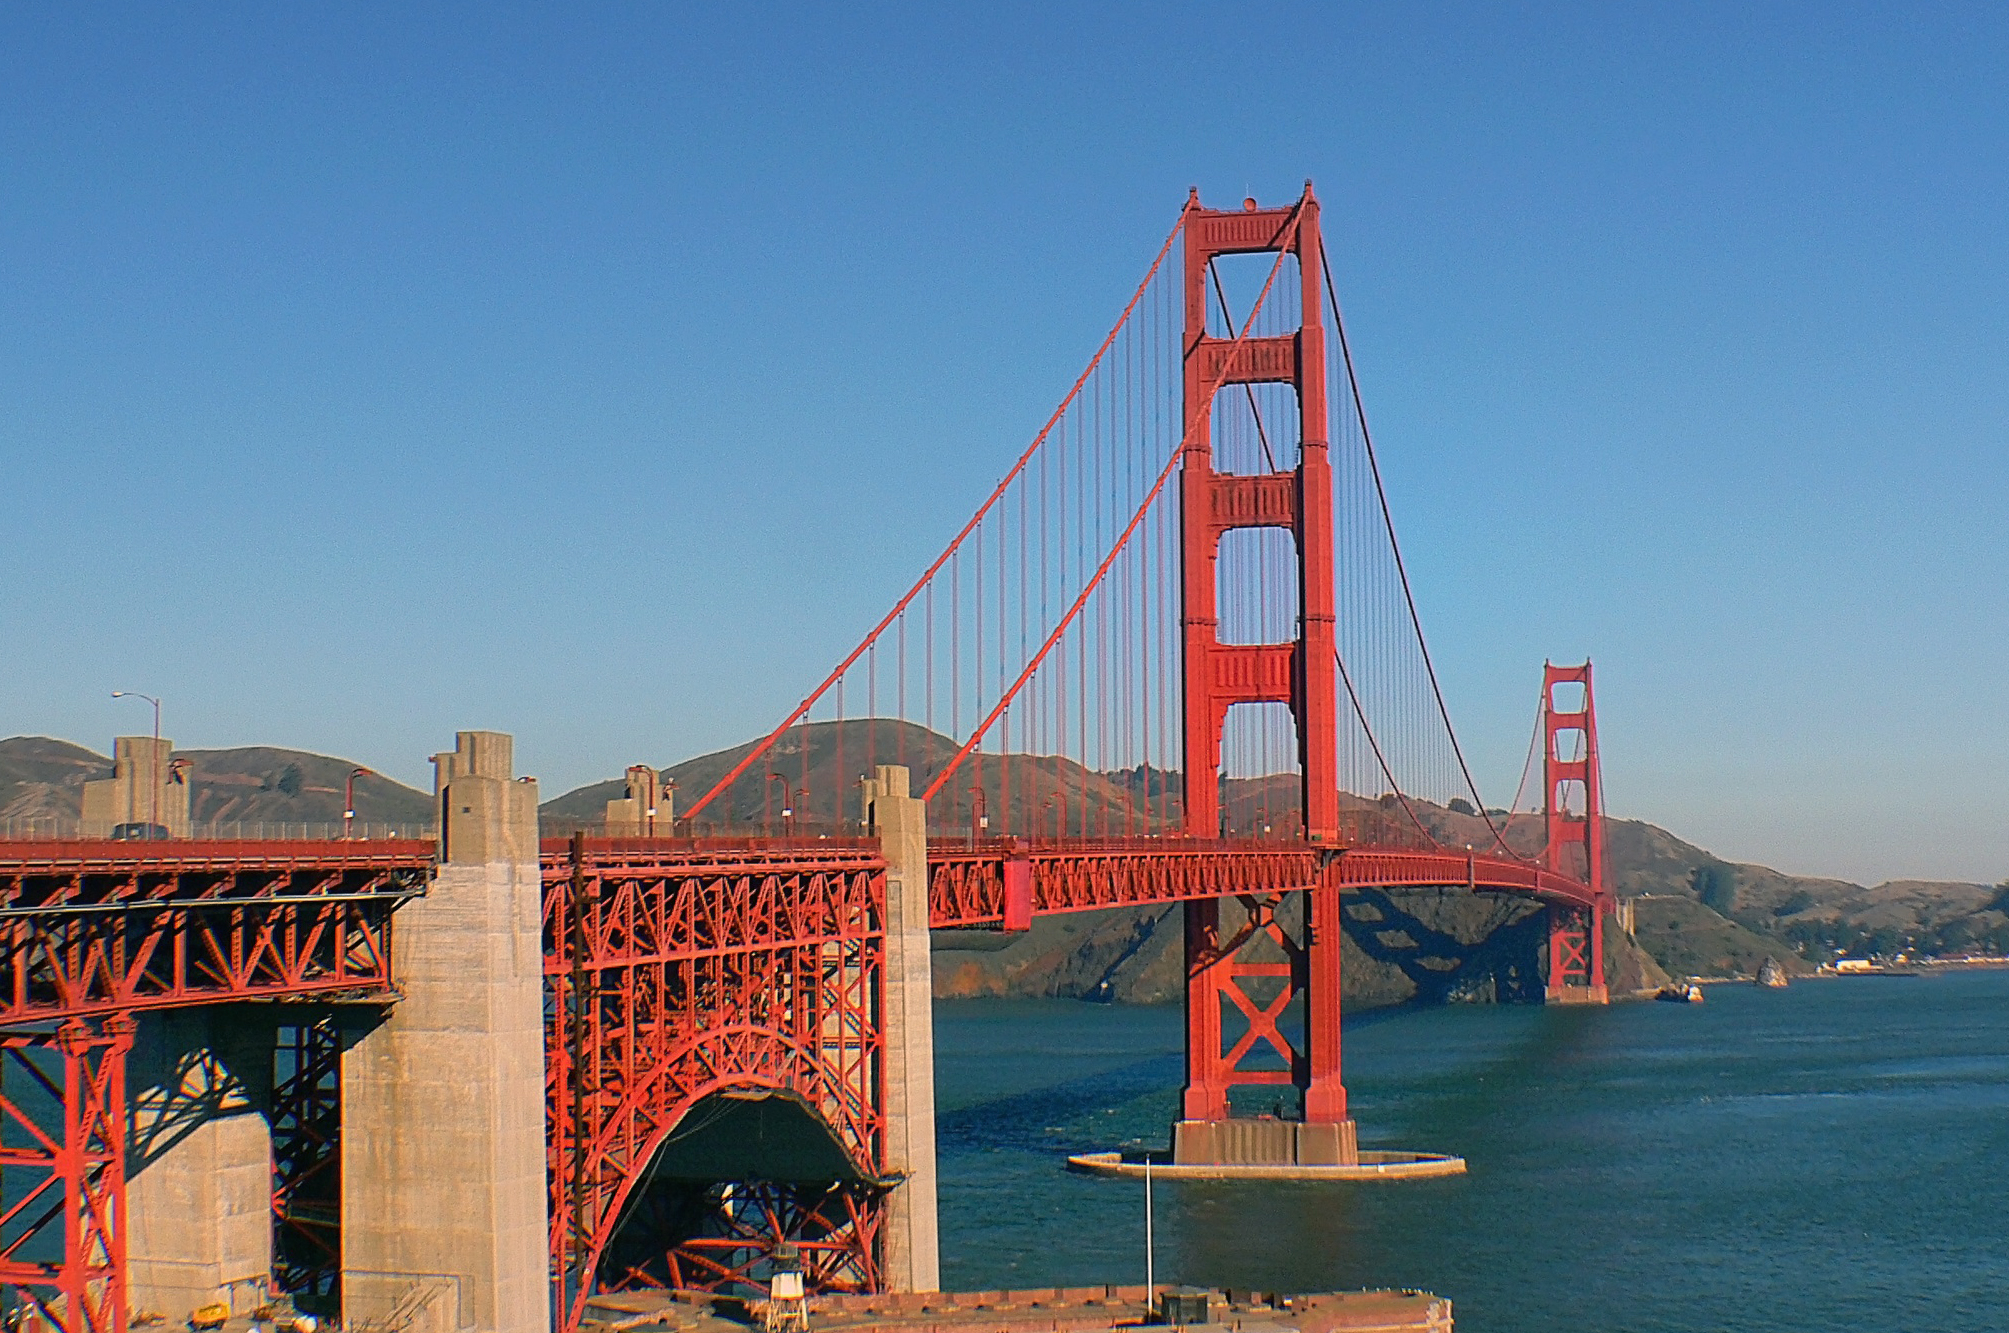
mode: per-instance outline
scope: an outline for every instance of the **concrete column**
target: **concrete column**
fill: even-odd
[[[107,837],[118,825],[155,824],[166,827],[169,837],[186,838],[190,830],[190,786],[173,761],[173,740],[148,736],[115,738],[113,777],[85,782],[82,795],[81,834],[86,838]]]
[[[884,1059],[883,1096],[887,1127],[885,1170],[905,1176],[890,1194],[883,1233],[886,1283],[891,1291],[930,1292],[939,1290],[936,1146],[926,822],[925,802],[910,796],[907,768],[881,765],[865,784],[866,818],[879,837],[887,866],[886,952],[883,983]]]
[[[344,1322],[381,1321],[419,1333],[549,1333],[550,1307],[543,1076],[541,900],[536,783],[513,778],[511,737],[496,732],[461,732],[456,752],[436,756],[442,863],[428,895],[399,909],[394,924],[394,966],[402,997],[385,1021],[343,1052],[342,1298]]]
[[[266,1112],[270,1103],[274,1032],[271,1020],[235,1005],[143,1015],[128,1062],[128,1300],[134,1310],[162,1313],[170,1325],[181,1325],[197,1307],[222,1302],[235,1314],[249,1314],[267,1296],[272,1262],[272,1150]]]
[[[644,764],[627,768],[624,798],[606,802],[605,833],[607,837],[647,837],[670,834],[674,827],[674,788],[663,784],[657,770]]]

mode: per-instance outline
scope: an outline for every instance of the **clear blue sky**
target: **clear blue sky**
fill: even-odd
[[[1989,5],[1156,5],[1131,7],[575,6],[11,6],[0,17],[0,734],[51,733],[101,747],[147,720],[115,687],[165,694],[168,730],[185,747],[271,742],[352,756],[419,784],[456,727],[506,728],[547,792],[740,740],[775,719],[919,570],[1049,410],[1108,324],[1186,194],[1281,201],[1314,178],[1402,534],[1453,708],[1490,799],[1506,801],[1519,773],[1543,658],[1596,658],[1611,801],[1731,857],[1850,877],[2009,877],[2009,612],[2009,11]]]

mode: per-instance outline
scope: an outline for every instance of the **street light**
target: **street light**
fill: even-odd
[[[977,844],[980,834],[988,830],[988,821],[985,792],[981,785],[973,785],[967,789],[972,795],[972,817],[970,837],[970,844],[973,849]]]
[[[355,816],[353,791],[356,778],[363,776],[375,776],[374,771],[357,765],[349,774],[345,782],[345,799],[343,821],[343,839],[351,838],[353,821]]]
[[[150,796],[148,828],[146,836],[150,841],[155,835],[154,830],[159,827],[158,814],[158,798],[160,785],[158,744],[160,737],[161,700],[157,697],[133,691],[113,691],[111,698],[136,697],[151,703],[153,710],[153,739],[155,744],[150,753]]]
[[[772,784],[778,780],[781,784],[784,821],[793,814],[789,807],[789,792],[787,778],[782,774],[770,771],[766,776],[766,781],[763,788],[763,823],[768,836],[773,837],[771,797],[773,789]]]

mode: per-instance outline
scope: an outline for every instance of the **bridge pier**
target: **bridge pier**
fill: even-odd
[[[267,1297],[272,1266],[272,1142],[266,1112],[270,1105],[273,1026],[270,1018],[245,1006],[216,1006],[142,1015],[128,1060],[127,1229],[128,1301],[133,1309],[157,1312],[178,1324],[197,1307],[222,1302],[235,1314],[248,1314]]]
[[[544,1119],[541,900],[536,784],[513,776],[511,737],[497,732],[461,732],[456,751],[434,757],[440,814],[440,864],[429,894],[402,907],[395,922],[399,1001],[386,1020],[342,1052],[342,1300],[344,1321],[374,1320],[421,1333],[548,1333],[551,1310]]]
[[[887,867],[883,1000],[884,1046],[882,1095],[885,1121],[884,1172],[904,1177],[889,1195],[882,1225],[884,1281],[891,1292],[933,1292],[939,1290],[934,1074],[926,803],[909,795],[909,771],[903,767],[883,765],[863,785],[866,822],[878,835]]]
[[[1547,910],[1549,937],[1545,999],[1548,1004],[1608,1004],[1604,948],[1604,912],[1602,905],[1586,908],[1552,903]]]
[[[1173,1131],[1173,1162],[1183,1165],[1213,1164],[1331,1166],[1358,1163],[1356,1128],[1348,1115],[1341,1063],[1341,951],[1340,887],[1331,866],[1321,870],[1319,885],[1303,894],[1305,921],[1301,940],[1295,939],[1277,915],[1282,900],[1274,895],[1188,901],[1186,905],[1187,1015],[1187,1083],[1182,1096],[1182,1116]],[[1235,1086],[1294,1087],[1298,1094],[1297,1116],[1235,1117],[1229,1095]],[[1305,1032],[1300,1050],[1279,1025],[1294,998],[1303,1000]],[[1230,1044],[1222,1027],[1224,1006],[1246,1019],[1246,1030]],[[1246,921],[1224,931],[1220,917],[1224,901],[1240,902]],[[1243,1062],[1262,1058],[1266,1047],[1274,1067],[1253,1067]]]

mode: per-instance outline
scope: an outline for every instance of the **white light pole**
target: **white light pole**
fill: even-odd
[[[158,798],[160,782],[158,742],[160,738],[160,724],[161,702],[159,698],[139,692],[125,691],[113,691],[112,698],[132,697],[140,698],[150,703],[153,709],[153,739],[155,744],[150,754],[150,788],[149,819],[146,837],[149,841],[155,836],[154,830],[158,825]]]
[[[1155,1275],[1153,1221],[1151,1156],[1147,1146],[1145,1153],[1144,1165],[1145,1246],[1146,1252],[1146,1319],[1150,1320],[1155,1298]]]
[[[375,776],[373,770],[357,765],[346,778],[342,837],[345,841],[351,837],[355,814],[353,793],[356,778],[364,776]]]

